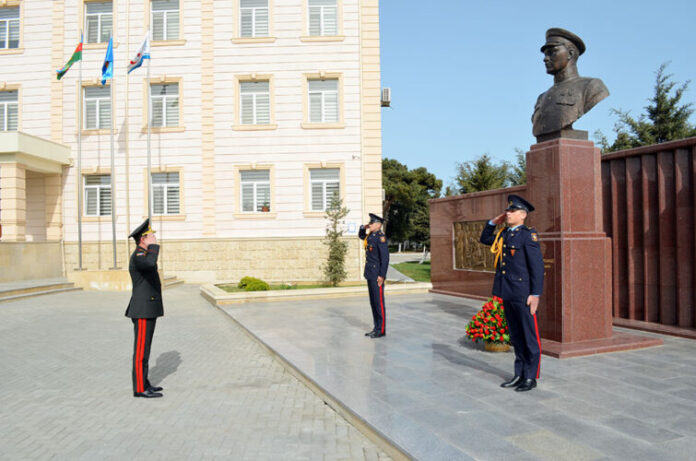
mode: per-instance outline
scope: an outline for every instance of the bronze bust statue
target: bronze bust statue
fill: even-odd
[[[541,48],[547,73],[554,76],[554,85],[538,97],[532,118],[533,132],[539,142],[562,137],[566,137],[578,139],[587,139],[587,131],[573,130],[572,124],[610,94],[601,79],[582,77],[578,76],[577,65],[578,57],[585,52],[585,44],[578,36],[567,30],[558,28],[552,28],[546,31],[546,42]]]

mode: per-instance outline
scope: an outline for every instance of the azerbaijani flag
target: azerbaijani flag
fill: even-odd
[[[104,61],[102,68],[102,78],[101,83],[103,87],[107,80],[113,78],[113,60],[114,62],[113,53],[113,37],[110,38]]]
[[[143,59],[150,59],[150,43],[149,32],[145,37],[143,42],[138,50],[136,55],[129,61],[128,70],[127,72],[129,73],[138,68],[143,64]]]
[[[64,67],[56,71],[57,75],[57,79],[60,80],[71,67],[75,63],[82,59],[83,39],[81,36],[81,40],[68,62],[64,66]]]

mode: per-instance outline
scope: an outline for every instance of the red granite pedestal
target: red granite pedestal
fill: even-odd
[[[591,141],[559,138],[534,145],[527,155],[527,196],[536,209],[527,223],[537,229],[541,241],[545,267],[544,291],[540,304],[538,318],[543,354],[561,358],[605,352],[634,349],[662,344],[662,340],[623,333],[612,334],[612,275],[611,240],[604,234],[602,223],[601,159],[599,150]]]

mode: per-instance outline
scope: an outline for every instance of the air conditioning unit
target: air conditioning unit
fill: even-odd
[[[391,99],[391,92],[390,88],[384,88],[382,89],[381,98],[381,107],[390,107]]]

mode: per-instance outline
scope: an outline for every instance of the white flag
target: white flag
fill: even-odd
[[[138,50],[137,54],[130,61],[128,67],[128,74],[142,65],[144,59],[150,59],[150,46],[149,31],[145,37],[143,42]]]

